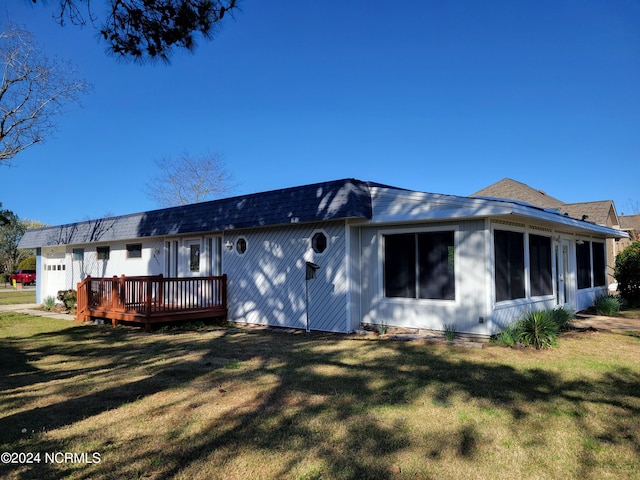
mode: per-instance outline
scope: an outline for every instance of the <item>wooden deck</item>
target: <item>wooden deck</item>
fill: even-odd
[[[143,324],[147,332],[151,330],[151,325],[157,323],[170,322],[219,317],[227,318],[227,280],[226,275],[220,276],[185,278],[165,278],[161,275],[155,276],[125,276],[105,278],[86,277],[77,287],[77,321],[87,321],[97,318],[110,319],[115,327],[119,321]]]

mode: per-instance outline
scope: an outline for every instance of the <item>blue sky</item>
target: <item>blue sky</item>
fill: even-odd
[[[156,173],[154,160],[187,152],[193,155],[221,152],[238,184],[237,195],[348,177],[429,192],[468,195],[505,177],[524,182],[566,202],[613,199],[620,213],[634,213],[640,202],[640,4],[639,0],[495,1],[314,1],[242,0],[242,9],[212,42],[200,41],[196,53],[176,52],[170,65],[140,65],[121,62],[108,55],[93,28],[60,27],[51,18],[53,0],[34,6],[27,0],[12,0],[0,8],[0,16],[31,30],[48,55],[69,59],[94,89],[79,106],[71,105],[58,122],[57,133],[47,141],[18,155],[10,168],[0,166],[0,202],[21,217],[53,225],[158,208],[143,192],[143,185]]]

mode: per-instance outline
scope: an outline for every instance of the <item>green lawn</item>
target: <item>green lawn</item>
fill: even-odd
[[[21,289],[19,290],[15,289],[11,286],[5,287],[4,284],[0,284],[0,305],[18,304],[22,304],[35,303],[36,297],[35,289]]]
[[[204,330],[143,333],[138,329],[103,327],[6,313],[0,315],[0,451],[41,453],[41,462],[28,465],[0,465],[1,478],[152,479],[560,479],[640,479],[640,339],[629,335],[573,331],[561,337],[558,348],[544,351],[519,350],[490,346],[480,349],[342,336],[212,327]],[[76,461],[45,462],[45,452],[77,453]]]

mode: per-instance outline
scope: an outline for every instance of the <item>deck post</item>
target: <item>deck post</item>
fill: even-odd
[[[118,310],[119,304],[119,290],[120,279],[114,274],[112,281],[112,310]],[[118,320],[113,317],[112,322],[113,327],[118,326]]]
[[[86,278],[77,284],[76,319],[78,321],[83,322],[87,320],[88,315],[87,313],[90,307],[91,295],[91,277],[87,276]]]
[[[164,303],[163,301],[164,297],[164,281],[163,274],[159,274],[158,276],[159,280],[158,288],[158,292],[156,300],[156,303],[160,305]]]
[[[149,333],[151,329],[150,321],[152,305],[152,289],[154,276],[145,278],[146,286],[145,312],[145,332]]]
[[[227,312],[228,314],[227,307],[227,274],[223,274],[222,277],[222,282],[221,295],[222,293],[221,303],[224,308],[225,315],[224,316],[224,320],[226,323],[227,319]]]
[[[114,311],[117,307],[117,303],[118,291],[117,289],[118,277],[114,275],[112,279],[111,306],[111,307]]]

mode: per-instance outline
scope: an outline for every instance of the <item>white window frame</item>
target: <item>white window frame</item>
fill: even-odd
[[[459,306],[461,301],[461,291],[459,265],[459,226],[455,225],[436,225],[430,226],[412,228],[382,229],[377,231],[378,253],[378,294],[381,301],[385,303],[402,304],[413,304],[417,303],[422,304],[451,306],[452,305]],[[453,231],[454,235],[454,272],[455,296],[454,300],[440,299],[408,298],[400,297],[386,297],[384,285],[384,252],[385,248],[384,239],[385,235],[403,234],[412,233],[418,234],[423,233],[445,232],[446,231]]]
[[[555,242],[554,237],[557,237],[558,233],[551,231],[536,229],[534,225],[517,226],[513,225],[492,222],[490,232],[490,248],[491,294],[492,303],[497,306],[510,306],[527,305],[533,302],[543,301],[553,299],[557,288],[556,283],[556,265],[553,259]],[[497,301],[496,296],[495,244],[495,230],[515,232],[523,234],[524,249],[524,276],[525,296],[522,298]],[[532,296],[531,291],[531,276],[530,254],[529,235],[534,235],[551,238],[552,256],[551,268],[553,289],[551,294],[539,296]]]

